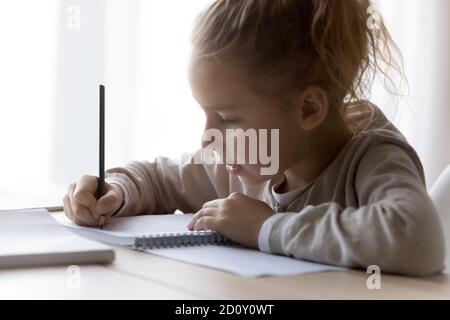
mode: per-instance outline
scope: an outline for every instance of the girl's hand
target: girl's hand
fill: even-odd
[[[101,226],[120,208],[124,200],[124,195],[122,190],[118,185],[105,183],[105,193],[100,199],[96,200],[96,195],[98,183],[98,178],[93,176],[82,176],[76,183],[72,183],[69,187],[68,192],[63,199],[65,215],[75,223],[84,226],[88,226],[92,227]]]
[[[193,217],[187,227],[191,230],[199,230],[208,229],[215,230],[229,239],[248,247],[257,249],[259,232],[263,223],[275,212],[264,202],[251,198],[240,193],[234,193],[224,199],[219,199],[206,202],[203,206]]]

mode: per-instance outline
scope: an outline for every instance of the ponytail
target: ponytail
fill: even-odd
[[[314,48],[318,55],[320,63],[324,68],[334,88],[334,100],[350,103],[364,99],[369,99],[370,90],[377,74],[380,74],[395,87],[394,81],[388,76],[391,70],[399,73],[403,77],[402,69],[393,57],[393,50],[401,57],[400,52],[391,37],[381,16],[374,5],[368,0],[314,0],[314,12],[311,30],[311,37]],[[386,85],[387,89],[392,92],[391,88]]]

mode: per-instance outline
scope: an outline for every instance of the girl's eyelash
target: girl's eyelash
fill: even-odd
[[[223,119],[221,120],[225,123],[232,124],[230,123],[235,123],[239,120],[235,119]]]

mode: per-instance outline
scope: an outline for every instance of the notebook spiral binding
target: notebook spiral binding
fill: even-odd
[[[230,245],[234,243],[231,240],[214,231],[189,231],[191,232],[171,233],[163,233],[147,235],[143,235],[136,237],[134,247],[138,249],[144,249],[165,248],[176,247],[195,246],[213,244]]]

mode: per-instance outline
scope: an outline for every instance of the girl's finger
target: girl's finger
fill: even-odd
[[[74,197],[74,193],[76,188],[76,184],[74,183],[70,185],[69,184],[68,193],[69,201],[72,211],[72,213],[75,217],[79,212],[83,212],[86,210],[83,210],[82,205],[81,205],[75,201]]]
[[[94,218],[89,209],[83,206],[78,204],[74,201],[73,194],[72,192],[69,192],[69,204],[71,208],[72,212],[72,220],[76,223],[80,225],[87,226],[97,226],[98,224],[97,219]]]
[[[68,194],[66,194],[63,199],[64,211],[65,215],[72,221],[73,221],[73,213],[71,208]]]
[[[212,200],[204,203],[202,207],[203,208],[217,208],[219,205],[222,200],[223,202],[223,199],[214,199],[216,200]]]
[[[120,207],[121,203],[121,202],[118,195],[117,194],[114,189],[110,188],[111,189],[107,190],[106,194],[99,199],[97,203],[97,205],[95,209],[94,214],[97,218],[101,216],[104,216],[109,217]]]
[[[77,181],[75,189],[73,193],[73,199],[78,203],[88,208],[93,211],[97,204],[97,200],[95,197],[97,191],[98,181],[97,177],[91,176],[83,176]]]
[[[216,230],[218,225],[218,220],[216,217],[212,216],[205,216],[203,217],[202,217],[195,223],[194,230],[198,231],[199,230]]]
[[[215,216],[217,213],[218,208],[202,208],[193,216],[187,227],[191,230],[194,230],[194,227],[198,220],[203,217],[208,216]]]

